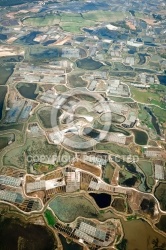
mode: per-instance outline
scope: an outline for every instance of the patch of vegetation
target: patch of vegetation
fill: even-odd
[[[99,11],[96,11],[84,13],[83,14],[84,19],[88,20],[92,20],[96,22],[96,21],[101,22],[107,21],[111,22],[123,20],[125,17],[126,13],[121,12],[107,11],[97,10]]]
[[[114,172],[114,167],[108,162],[105,167],[104,167],[102,172],[103,174],[102,179],[103,177],[103,179],[106,183],[111,184],[111,182]]]
[[[131,153],[129,149],[127,147],[116,145],[118,144],[112,143],[98,143],[96,146],[96,150],[106,151],[111,152],[118,155],[129,155]]]
[[[96,24],[92,21],[86,20],[88,21],[84,20],[82,21],[84,22],[77,22],[79,23],[75,22],[77,23],[73,22],[74,23],[70,22],[62,22],[60,25],[63,30],[68,32],[75,33],[82,33],[81,30],[81,29],[85,27],[87,28],[95,25]]]
[[[154,115],[158,118],[160,124],[161,123],[165,123],[166,119],[166,111],[163,110],[163,109],[156,107],[152,107],[152,111]]]
[[[137,215],[130,215],[132,216],[128,216],[127,219],[128,221],[135,220],[137,219]]]
[[[120,172],[119,175],[119,184],[123,186],[132,187],[135,185],[138,180],[136,176],[127,171],[124,170]]]
[[[69,80],[68,85],[72,88],[83,87],[87,87],[87,82],[84,80],[83,80],[81,76],[84,76],[82,75],[84,74],[75,72],[73,73],[68,75],[68,82]]]
[[[166,103],[161,99],[163,95],[163,94],[162,92],[161,96],[152,89],[149,88],[147,92],[147,90],[141,90],[133,86],[130,86],[130,90],[133,98],[138,102],[150,104],[154,104],[158,106],[166,109]]]
[[[145,105],[139,104],[139,108],[140,108],[138,115],[138,117],[141,121],[142,124],[144,125],[144,124],[149,128],[153,130],[154,130],[154,129],[153,125],[151,121],[151,117],[145,109],[145,107],[144,109]]]
[[[134,102],[133,99],[129,98],[118,97],[112,96],[107,98],[109,98],[109,99],[114,101],[117,102],[127,103],[130,102]]]
[[[47,209],[44,213],[44,215],[47,221],[48,225],[53,226],[56,224],[56,220],[54,215],[53,214],[51,210]]]
[[[82,18],[81,14],[76,14],[78,13],[74,14],[76,13],[62,13],[61,16],[61,22],[74,22],[72,23],[81,22],[83,21],[83,16]]]
[[[95,25],[95,21],[86,19],[87,18],[83,18],[83,16],[79,14],[69,13],[63,13],[59,14],[50,14],[40,17],[33,17],[27,18],[23,20],[24,25],[28,25],[36,27],[47,26],[60,25],[61,28],[65,31],[71,32],[74,33],[79,33],[81,32],[81,28],[86,27],[90,27]]]
[[[65,166],[71,162],[74,157],[74,153],[72,153],[64,149],[63,148],[60,152],[60,153],[58,157],[58,161],[57,159],[56,165],[59,166],[59,165],[63,167],[64,166]]]
[[[4,148],[10,144],[8,143],[12,141],[12,143],[15,139],[15,135],[13,134],[6,134],[8,135],[0,136],[0,151]]]
[[[126,211],[126,207],[125,200],[122,198],[114,198],[114,199],[111,205],[114,209],[120,212],[125,212]]]
[[[34,170],[36,170],[38,174],[47,173],[47,172],[55,170],[56,166],[55,168],[55,165],[51,164],[49,164],[37,162],[38,163],[34,163],[33,166]]]
[[[61,114],[61,111],[58,109],[57,111],[55,108],[47,107],[43,107],[45,108],[41,108],[37,113],[39,120],[44,128],[49,129],[47,128],[52,128],[58,125],[59,123],[58,124],[58,119]]]
[[[118,62],[115,62],[114,65],[114,70],[121,71],[131,71],[134,69],[130,66],[127,66],[122,63]]]
[[[145,173],[147,181],[150,187],[154,185],[153,170],[153,166],[151,162],[149,161],[139,161],[137,164],[141,170]]]
[[[49,14],[51,15],[47,15],[42,17],[32,17],[24,19],[23,22],[24,25],[32,26],[36,27],[37,26],[41,27],[39,26],[46,26],[55,25],[60,23],[60,17],[61,16],[57,15]]]
[[[62,93],[67,91],[68,90],[66,86],[62,85],[57,85],[53,87],[58,91],[56,92],[58,92]]]
[[[77,67],[82,69],[91,70],[95,70],[101,68],[103,65],[101,62],[93,60],[91,57],[86,58],[82,59],[76,61]]]
[[[13,148],[4,155],[3,161],[4,165],[14,166],[18,168],[25,168],[25,166],[27,167],[32,164],[40,161],[40,157],[43,157],[44,155],[44,161],[51,160],[54,155],[58,155],[60,150],[59,146],[54,145],[50,144],[46,141],[45,137],[42,137],[38,138],[33,138],[27,139],[24,145],[22,146],[17,147]]]
[[[126,250],[127,248],[127,239],[123,239],[122,242],[117,245],[117,249],[120,250]]]

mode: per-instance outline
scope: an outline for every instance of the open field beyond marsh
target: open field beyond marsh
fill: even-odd
[[[156,93],[152,92],[149,88],[148,92],[147,90],[141,90],[135,87],[131,86],[130,85],[130,89],[132,96],[133,99],[134,97],[134,100],[141,103],[152,104],[153,104],[166,109],[166,105],[163,101],[162,103],[160,96]]]
[[[80,33],[81,28],[95,26],[95,23],[98,22],[108,21],[112,22],[119,21],[123,20],[125,16],[125,13],[121,12],[103,11],[97,10],[99,11],[95,11],[81,14],[68,13],[54,14],[56,15],[50,14],[43,17],[34,17],[24,19],[23,22],[24,25],[28,25],[36,27],[52,25],[57,25],[57,24],[65,31],[71,32],[74,33]]]

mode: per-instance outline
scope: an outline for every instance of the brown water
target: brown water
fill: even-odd
[[[126,249],[123,250],[166,250],[166,245],[161,247],[161,246],[164,242],[166,244],[166,239],[166,238],[161,235],[153,230],[153,228],[145,221],[141,220],[123,221],[122,219],[122,222],[125,234],[124,237],[127,241],[127,245]],[[158,240],[158,243],[155,248],[153,241],[156,241],[156,239]]]

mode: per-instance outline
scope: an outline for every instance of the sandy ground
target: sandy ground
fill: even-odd
[[[117,27],[113,25],[109,24],[105,27],[107,27],[107,29],[112,30],[118,30],[118,27]]]
[[[41,9],[39,8],[33,8],[29,10],[20,10],[17,12],[11,12],[6,14],[6,18],[7,17],[12,19],[16,17],[14,16],[20,13],[25,14],[31,12],[35,13],[39,11]]]
[[[11,44],[12,43],[16,40],[17,40],[17,37],[12,37],[8,39],[7,42],[7,43]]]
[[[54,45],[62,45],[69,41],[71,38],[71,36],[67,36],[62,40],[60,40],[56,42],[49,45],[49,46]]]
[[[136,30],[136,28],[134,24],[131,23],[133,22],[127,21],[126,23],[129,27],[130,29],[135,30]]]
[[[81,161],[78,161],[74,162],[74,167],[77,168],[78,168],[91,173],[94,174],[99,177],[101,176],[101,170],[100,168],[88,163],[85,163]]]
[[[111,181],[111,185],[116,185],[114,186],[119,185],[119,167],[116,167],[114,171],[114,173]]]
[[[0,57],[9,56],[17,55],[17,53],[8,51],[0,51]]]
[[[32,40],[38,42],[44,41],[47,37],[47,35],[38,35],[38,37],[37,35],[35,39]]]
[[[145,21],[148,25],[156,25],[157,23],[156,24],[154,19],[145,18],[141,18],[141,20]]]
[[[24,55],[24,52],[23,51],[19,53],[20,52],[16,53],[18,52],[3,51],[0,51],[0,57],[11,56],[20,55]]]
[[[8,46],[0,46],[0,57],[9,56],[20,55],[24,55],[24,51],[18,48],[14,48],[13,46],[13,48]]]

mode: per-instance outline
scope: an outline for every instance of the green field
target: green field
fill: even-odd
[[[3,136],[0,136],[0,151],[4,148],[10,144],[7,144],[11,141],[14,141],[15,139],[15,135],[11,133],[9,134],[7,134]]]
[[[151,162],[149,161],[139,161],[138,164],[139,168],[145,173],[147,180],[148,183],[150,187],[154,185],[153,169],[153,166]]]
[[[67,17],[65,18],[63,19],[65,20],[61,20],[60,27],[65,31],[73,33],[80,33],[82,28],[87,28],[94,27],[96,23],[96,22],[92,20],[87,20],[83,18],[79,17],[74,17],[73,19],[69,17]]]
[[[47,209],[44,213],[44,215],[47,221],[48,225],[53,226],[55,225],[56,221],[56,220],[51,210]]]
[[[59,154],[58,160],[56,162],[56,166],[60,166],[59,165],[62,167],[65,166],[71,162],[75,155],[71,152],[68,151],[64,149],[62,149]]]
[[[144,14],[145,13],[135,12],[135,16],[138,18],[144,18],[145,17]]]
[[[72,72],[72,73],[68,75],[68,83],[69,87],[73,88],[82,87],[87,87],[87,81],[83,80],[81,76],[83,76],[83,73],[77,72],[73,71],[75,72]]]
[[[109,163],[107,163],[104,169],[102,179],[103,177],[103,179],[106,183],[110,184],[114,173],[114,167]]]
[[[112,100],[116,102],[122,102],[126,103],[131,102],[133,103],[134,102],[132,98],[128,98],[118,97],[112,96],[108,96],[108,99]]]
[[[160,123],[162,123],[166,122],[166,111],[165,111],[162,109],[157,107],[153,107],[152,110],[153,114],[157,117]]]
[[[72,23],[76,22],[81,23],[83,19],[83,18],[80,14],[68,13],[62,13],[61,16],[61,22],[72,22]]]
[[[60,23],[60,16],[56,15],[47,15],[44,17],[33,17],[24,19],[23,22],[24,25],[32,26],[36,27],[37,26],[46,26],[55,25]]]
[[[82,17],[82,16],[78,14],[67,13],[63,13],[60,15],[52,15],[54,14],[47,15],[43,17],[36,17],[26,18],[23,22],[24,25],[29,25],[35,27],[47,26],[51,26],[59,24],[62,29],[69,32],[76,33],[80,32],[80,29],[84,27],[88,27],[96,25],[95,24],[95,22],[91,20],[87,20]]]
[[[133,86],[130,86],[130,91],[131,89],[132,96],[136,101],[149,104],[150,103],[152,103],[152,101],[155,101],[159,103],[160,105],[160,99],[158,95],[154,93],[149,92],[151,91],[144,90],[144,91],[137,88]]]
[[[38,174],[46,173],[51,171],[55,170],[56,166],[52,164],[48,164],[44,163],[45,164],[38,162],[36,163],[34,163],[33,166],[34,169],[37,173]]]
[[[98,143],[96,146],[96,150],[102,151],[106,151],[111,152],[115,154],[122,155],[127,155],[131,153],[129,149],[127,147],[116,145],[118,144],[112,143]]]
[[[53,87],[55,88],[57,92],[61,93],[66,92],[68,91],[67,87],[63,85],[57,85]]]
[[[153,167],[151,162],[149,161],[139,161],[138,164],[139,166],[147,176],[152,176],[153,172]]]
[[[88,20],[99,21],[97,22],[102,22],[106,21],[111,22],[119,21],[124,19],[126,15],[126,13],[121,12],[117,12],[107,11],[97,10],[99,11],[95,11],[84,13],[83,15],[84,19]]]
[[[81,32],[81,28],[87,27],[94,27],[96,23],[97,22],[101,22],[105,21],[110,22],[120,21],[124,19],[125,17],[125,13],[121,12],[102,11],[98,10],[100,11],[95,11],[82,14],[67,13],[63,13],[59,15],[55,14],[50,14],[43,17],[32,17],[24,19],[23,22],[24,25],[28,25],[36,27],[45,26],[50,26],[54,25],[59,24],[61,28],[65,31],[73,33],[79,33]]]
[[[139,103],[139,108],[140,108],[138,116],[141,121],[143,121],[150,120],[150,116],[146,110],[144,109],[144,105],[140,104]]]
[[[132,98],[136,101],[142,103],[150,104],[154,105],[153,104],[166,109],[166,103],[163,101],[161,99],[164,93],[159,95],[159,93],[156,93],[158,92],[151,88],[150,88],[147,90],[141,90],[133,86],[130,86],[130,90],[132,95]]]
[[[143,124],[147,125],[147,127],[152,129],[154,132],[154,128],[151,121],[151,117],[148,113],[144,108],[144,105],[140,104],[139,103],[139,107],[140,109],[138,115],[138,117],[143,125],[145,125]]]
[[[39,121],[42,126],[43,127],[47,129],[55,127],[59,124],[58,121],[58,119],[61,114],[61,110],[57,110],[53,108],[46,106],[44,107],[43,107],[37,111],[37,116]],[[55,115],[55,120],[54,118]],[[57,115],[57,120],[56,118]]]

